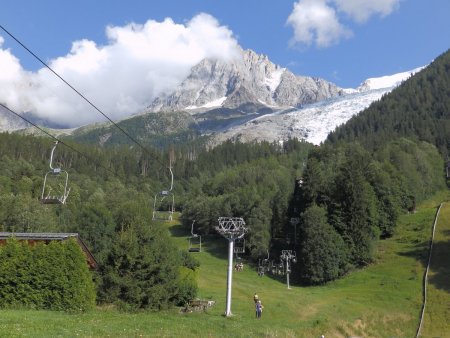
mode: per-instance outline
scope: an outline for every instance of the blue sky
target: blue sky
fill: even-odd
[[[320,77],[344,87],[356,87],[367,78],[381,76],[409,70],[428,64],[434,58],[450,48],[450,0],[298,0],[260,1],[254,0],[181,0],[147,1],[143,0],[111,1],[1,0],[0,23],[44,60],[49,62],[72,81],[75,87],[83,89],[96,102],[104,103],[107,110],[118,111],[129,105],[136,112],[148,97],[157,95],[173,87],[200,57],[219,56],[229,57],[236,45],[267,55],[272,62],[288,68],[296,74]],[[40,95],[44,97],[44,86],[49,93],[59,90],[59,85],[45,82],[47,78],[38,63],[1,30],[0,51],[0,68],[11,69],[12,74],[0,76],[0,86],[15,78],[15,88],[21,87],[20,81],[25,80],[40,88]],[[108,85],[113,93],[128,84],[133,92],[139,91],[139,74],[146,74],[149,89],[138,93],[138,98],[123,93],[121,102],[109,107],[107,95],[93,88]],[[143,61],[125,55],[127,46],[136,53],[141,52],[134,43],[140,43],[132,33],[144,31],[152,37],[142,38],[151,44],[145,46],[141,43],[143,54],[155,62],[140,72],[138,65]],[[47,99],[44,105],[35,94],[26,98],[28,109],[11,100],[7,103],[20,110],[43,109],[51,104]],[[0,100],[11,94],[14,89],[0,91]],[[99,65],[114,57],[116,61],[101,69]],[[106,74],[108,69],[116,72],[116,77]],[[95,77],[104,81],[94,86]],[[179,45],[180,35],[184,40],[184,47]],[[113,84],[118,76],[123,83]],[[69,106],[61,110],[69,112]],[[68,119],[60,122],[70,124]],[[111,28],[107,34],[107,25]],[[71,106],[77,103],[69,101]]]

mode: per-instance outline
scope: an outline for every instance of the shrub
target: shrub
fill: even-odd
[[[75,240],[71,239],[66,241],[58,242],[54,241],[47,245],[41,243],[31,246],[26,241],[20,242],[13,238],[7,240],[5,245],[0,247],[0,307],[24,307],[28,308],[73,311],[83,311],[91,309],[95,304],[95,289],[91,273],[86,263],[86,258]]]

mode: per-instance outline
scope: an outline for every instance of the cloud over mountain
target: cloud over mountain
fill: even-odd
[[[215,18],[202,12],[184,24],[179,24],[168,18],[160,22],[149,20],[144,24],[131,23],[125,26],[110,26],[106,28],[108,43],[104,45],[98,45],[93,41],[85,39],[73,42],[70,52],[66,55],[48,61],[49,65],[59,74],[109,116],[115,119],[135,113],[141,110],[158,95],[173,90],[188,75],[191,68],[203,59],[209,57],[227,60],[238,56],[240,48],[232,32],[226,26],[222,26]],[[11,50],[3,48],[4,40],[0,35],[0,101],[19,113],[24,112],[33,112],[38,118],[50,120],[58,124],[68,126],[77,126],[105,119],[51,73],[48,69],[42,68],[35,72],[25,70]]]

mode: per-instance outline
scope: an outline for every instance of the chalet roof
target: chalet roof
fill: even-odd
[[[78,233],[28,233],[6,232],[0,232],[0,241],[13,237],[19,240],[38,241],[61,241],[73,238],[75,239],[85,254],[88,263],[91,268],[94,269],[97,267],[97,262],[94,257],[85,244],[80,238]]]
[[[6,239],[11,237],[15,237],[16,239],[25,240],[65,240],[72,237],[77,238],[79,237],[78,233],[28,233],[6,232],[0,232],[0,239]]]

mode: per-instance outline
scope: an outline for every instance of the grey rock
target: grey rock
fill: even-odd
[[[272,63],[267,56],[258,54],[251,50],[242,51],[240,57],[227,62],[222,60],[214,59],[205,59],[193,67],[190,74],[175,91],[166,96],[156,98],[144,113],[150,112],[188,110],[194,112],[205,111],[213,107],[236,108],[249,102],[259,105],[274,107],[297,107],[302,105],[337,96],[342,95],[342,89],[333,84],[322,79],[295,75],[288,70]]]

